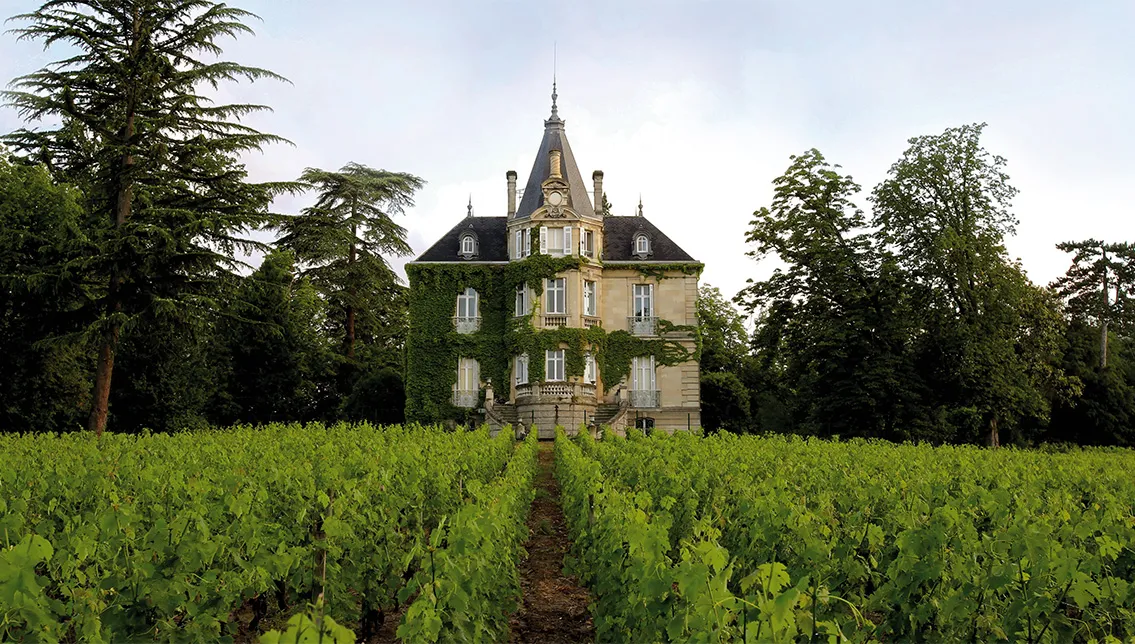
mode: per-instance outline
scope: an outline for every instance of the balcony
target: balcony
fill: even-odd
[[[568,326],[568,316],[565,314],[547,314],[543,316],[543,328],[555,328]]]
[[[630,407],[635,408],[660,408],[661,392],[657,390],[629,390],[630,403]]]
[[[653,317],[637,316],[628,317],[628,329],[631,334],[635,336],[653,336],[657,335],[657,318]]]
[[[462,334],[470,334],[479,331],[481,326],[481,317],[458,317],[456,316],[453,318],[456,331]]]
[[[457,407],[468,408],[475,408],[479,400],[479,390],[454,390],[453,397],[453,405]]]
[[[596,385],[589,383],[547,382],[543,383],[535,383],[517,384],[516,389],[516,399],[545,397],[558,398],[589,398],[594,399],[596,395]]]
[[[583,318],[583,327],[586,328],[601,327],[602,323],[601,318],[595,316],[585,315]]]

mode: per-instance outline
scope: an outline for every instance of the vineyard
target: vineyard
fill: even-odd
[[[557,473],[574,542],[574,568],[593,593],[595,627],[598,641],[779,642],[810,641],[925,641],[1118,642],[1135,638],[1135,478],[1135,455],[1117,449],[1058,454],[958,447],[933,448],[857,441],[845,443],[789,438],[640,436],[627,439],[556,438]]]
[[[264,641],[292,641],[317,624],[330,641],[355,641],[347,623],[364,639],[375,633],[390,611],[405,609],[398,634],[409,641],[448,641],[460,637],[493,641],[507,628],[507,612],[517,599],[516,561],[532,491],[536,444],[534,439],[517,446],[511,436],[489,437],[487,430],[457,434],[419,427],[284,425],[171,435],[104,436],[96,443],[89,434],[0,436],[0,641],[211,641],[254,638],[269,623],[286,630],[267,634]]]
[[[561,543],[572,542],[565,566],[588,590],[576,589],[580,612],[590,598],[591,617],[581,631],[601,642],[904,642],[908,641],[1127,642],[1135,636],[1135,454],[1114,448],[1061,453],[768,437],[643,434],[632,431],[627,438],[556,435],[554,469]],[[509,625],[528,589],[550,580],[520,578],[538,470],[551,482],[552,454],[539,448],[534,432],[519,444],[508,434],[407,426],[293,424],[164,435],[0,435],[0,641],[171,641],[354,642],[543,641],[541,604],[524,603],[530,639],[518,640]]]

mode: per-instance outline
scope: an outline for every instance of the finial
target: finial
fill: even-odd
[[[469,196],[469,200],[467,208],[467,217],[473,217],[473,208],[471,200],[471,193]]]
[[[556,43],[554,43],[553,64],[553,90],[551,95],[552,103],[551,116],[549,120],[554,121],[559,120],[558,114],[557,101],[558,96],[557,92],[556,65],[556,59],[557,55],[556,50]]]
[[[640,217],[644,216],[643,215],[643,205],[641,193],[640,194],[639,202],[638,204],[637,215]]]

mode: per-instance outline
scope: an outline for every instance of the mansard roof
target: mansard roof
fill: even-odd
[[[609,216],[604,218],[604,238],[602,260],[606,262],[611,261],[642,261],[639,257],[633,253],[634,238],[640,233],[646,235],[650,242],[651,254],[646,260],[660,262],[692,262],[696,261],[652,223],[643,216]]]
[[[507,217],[465,217],[420,256],[415,261],[421,262],[508,261],[507,240]],[[464,232],[471,232],[476,236],[478,243],[478,254],[466,261],[460,254],[460,239]]]
[[[550,164],[549,151],[554,150],[561,150],[561,174],[567,182],[571,208],[582,217],[595,217],[595,211],[585,182],[569,145],[564,128],[565,122],[558,117],[553,106],[553,116],[545,122],[545,131],[531,171],[515,216],[518,220],[531,217],[534,212],[544,205],[542,185],[550,176]]]
[[[508,248],[507,217],[465,217],[414,261],[421,262],[442,262],[485,261],[504,262],[509,261]],[[604,239],[601,259],[605,262],[629,261],[638,262],[644,260],[633,253],[633,245],[636,235],[645,234],[650,242],[651,253],[645,261],[664,262],[697,262],[693,258],[646,218],[642,216],[617,217],[609,216],[603,219]],[[460,239],[464,232],[472,232],[478,240],[478,254],[468,261],[460,255]]]

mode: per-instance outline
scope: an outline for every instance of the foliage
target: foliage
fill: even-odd
[[[529,353],[529,381],[540,381],[544,375],[544,350],[565,348],[565,376],[583,376],[586,353],[591,352],[597,360],[601,375],[611,387],[628,373],[634,356],[655,355],[658,364],[671,365],[698,358],[697,329],[659,320],[659,338],[639,338],[624,330],[607,331],[597,326],[587,329],[564,327],[536,330],[531,325],[531,317],[538,314],[545,280],[562,272],[579,269],[585,260],[578,257],[555,257],[537,253],[528,258],[505,265],[433,263],[407,265],[411,285],[410,310],[411,326],[407,352],[406,418],[428,423],[453,418],[462,413],[449,403],[459,357],[475,358],[480,365],[482,380],[494,383],[496,393],[507,396],[513,356]],[[457,333],[453,324],[457,295],[469,286],[478,292],[481,320],[480,330],[470,334]],[[515,288],[525,284],[535,296],[530,315],[514,316]],[[695,347],[691,349],[686,346],[692,333]]]
[[[1109,329],[1129,335],[1135,328],[1135,302],[1131,295],[1135,287],[1135,245],[1124,243],[1106,243],[1092,239],[1079,242],[1065,242],[1057,245],[1058,249],[1073,254],[1073,263],[1065,275],[1055,280],[1051,286],[1066,304],[1068,314],[1075,319],[1091,321],[1099,326],[1101,345],[1099,363],[1101,367],[1107,367]]]
[[[85,241],[80,226],[84,214],[81,195],[72,187],[54,182],[44,167],[13,162],[0,152],[0,355],[4,356],[4,368],[0,373],[0,430],[29,428],[40,431],[64,431],[82,427],[82,411],[89,403],[89,371],[93,365],[83,341],[76,334],[83,327],[76,315],[87,297],[75,277],[58,267],[76,257]]]
[[[115,355],[124,324],[146,311],[185,317],[216,307],[211,297],[217,281],[238,265],[233,253],[258,246],[241,235],[266,221],[265,208],[284,185],[248,183],[239,155],[282,140],[239,123],[242,118],[266,108],[247,104],[216,104],[200,90],[236,80],[280,79],[269,71],[220,60],[219,40],[250,32],[247,12],[208,0],[157,0],[147,3],[95,0],[48,1],[39,10],[14,18],[25,25],[15,30],[18,38],[68,46],[67,58],[15,80],[4,98],[30,123],[46,122],[47,127],[21,130],[5,136],[6,143],[49,165],[51,169],[84,191],[88,217],[84,220],[85,252],[61,267],[88,285],[87,330],[100,344],[88,428],[101,433],[106,423]]]
[[[353,162],[335,172],[312,168],[306,168],[298,180],[306,188],[317,192],[315,204],[303,210],[301,215],[284,219],[276,225],[281,235],[276,245],[294,251],[304,268],[304,273],[325,296],[330,304],[343,313],[344,352],[349,361],[355,358],[356,316],[361,316],[373,329],[389,303],[389,292],[398,286],[399,280],[384,255],[406,256],[412,252],[406,240],[406,229],[393,221],[392,215],[399,214],[413,205],[413,194],[426,183],[415,175],[378,170]]]
[[[600,641],[798,641],[819,636],[830,641],[1122,641],[1135,635],[1135,577],[1133,493],[1125,478],[1135,456],[1121,450],[1078,450],[1068,454],[903,445],[857,440],[842,443],[787,437],[698,437],[680,432],[596,443],[581,435],[576,446],[565,438],[557,441],[557,471],[581,576],[593,591],[595,622]]]
[[[356,382],[350,394],[343,403],[343,415],[350,421],[366,421],[378,424],[396,424],[404,421],[405,396],[403,377],[392,368],[387,367],[361,377]]]
[[[274,630],[266,633],[260,637],[260,644],[355,644],[355,635],[351,630],[336,623],[334,619],[324,614],[322,597],[308,612],[298,613],[288,620],[286,630],[282,632]]]
[[[966,125],[937,135],[912,138],[908,149],[873,192],[874,220],[882,243],[895,252],[897,265],[905,271],[904,288],[912,294],[924,334],[918,351],[937,364],[925,377],[930,391],[945,395],[934,406],[967,411],[969,420],[956,425],[955,439],[974,441],[984,433],[991,444],[999,444],[1001,429],[1018,427],[1029,418],[1046,421],[1050,402],[1045,394],[1051,390],[1074,390],[1076,385],[1050,367],[1060,361],[1054,311],[1043,311],[1052,304],[1028,282],[1021,268],[1007,259],[1002,239],[1015,231],[1016,219],[1009,208],[1017,191],[1009,184],[1005,160],[982,149],[979,138],[985,125]],[[1035,341],[1018,343],[1022,335]]]
[[[0,435],[5,464],[0,476],[0,641],[37,639],[98,642],[148,640],[215,641],[237,633],[233,614],[244,605],[253,609],[253,630],[267,614],[270,596],[281,611],[323,595],[328,613],[359,625],[360,640],[372,637],[383,611],[395,609],[399,592],[418,569],[430,534],[469,500],[468,491],[497,478],[514,451],[511,435],[489,440],[487,430],[448,434],[436,428],[279,424],[163,435],[104,435],[97,441],[91,433],[56,435]]]
[[[537,432],[531,432],[512,458],[505,473],[485,486],[472,482],[469,491],[472,500],[431,533],[429,544],[422,558],[422,569],[399,595],[403,598],[418,594],[407,610],[396,634],[404,641],[423,642],[452,641],[505,641],[508,633],[508,615],[515,610],[521,593],[518,563],[527,534],[526,518],[534,495],[533,479],[536,470]]]
[[[843,175],[815,149],[794,157],[786,173],[775,180],[772,206],[756,211],[747,238],[756,247],[748,254],[758,260],[773,255],[786,264],[764,281],[750,283],[735,299],[750,311],[762,310],[761,322],[752,338],[758,367],[766,376],[763,384],[791,394],[785,402],[792,429],[803,433],[902,437],[900,433],[914,425],[911,402],[919,397],[919,383],[905,354],[912,323],[910,305],[891,258],[876,245],[865,229],[865,216],[852,202],[860,187],[849,176]]]
[[[293,420],[312,420],[322,417],[332,395],[334,361],[331,342],[323,333],[326,305],[308,280],[297,275],[293,252],[278,250],[267,255],[257,270],[237,283],[224,317],[217,322],[217,343],[222,363],[228,367],[217,403],[216,417],[219,422],[266,423]],[[352,420],[377,420],[370,418],[353,418]],[[383,419],[387,424],[399,421]]]
[[[703,372],[700,379],[700,385],[702,412],[702,426],[709,430],[724,430],[739,433],[746,432],[751,422],[751,395],[749,390],[737,375],[731,372]]]
[[[698,290],[697,311],[702,344],[700,365],[702,373],[737,372],[749,359],[749,338],[742,315],[722,295],[718,288],[705,284]]]

